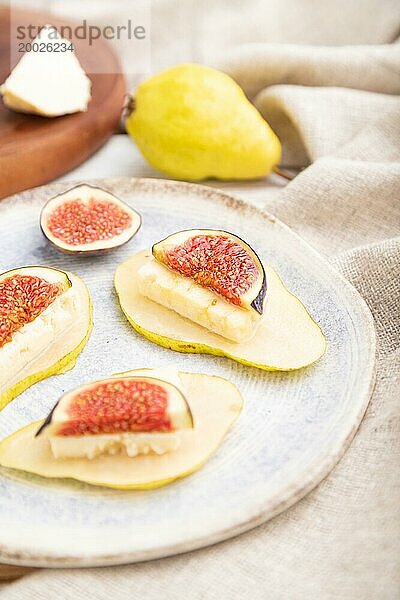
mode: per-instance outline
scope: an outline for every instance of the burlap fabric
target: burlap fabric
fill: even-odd
[[[306,47],[256,43],[232,48],[220,63],[243,86],[283,140],[285,164],[307,167],[279,193],[270,194],[267,181],[248,189],[252,198],[293,228],[322,253],[356,286],[374,314],[379,344],[377,381],[367,414],[349,450],[329,476],[302,501],[268,523],[240,537],[209,548],[176,557],[131,566],[88,570],[40,570],[0,588],[6,600],[21,600],[94,598],[101,600],[132,598],[210,600],[250,599],[293,600],[394,600],[400,597],[400,349],[400,97],[400,46],[393,44],[339,48]],[[359,2],[361,11],[370,6],[363,42],[374,42],[373,21],[376,17],[376,42],[392,42],[400,24],[395,24],[395,3]],[[246,196],[245,187],[229,185],[229,189]],[[310,19],[310,2],[305,2],[308,24]],[[360,41],[361,31],[354,29],[354,41]],[[315,35],[316,22],[308,37],[314,42]],[[351,43],[348,22],[345,43]]]

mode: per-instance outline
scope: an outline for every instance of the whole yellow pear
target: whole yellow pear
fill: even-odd
[[[126,128],[149,163],[159,170],[176,179],[199,180],[207,178],[230,179],[251,179],[266,176],[278,163],[281,156],[281,146],[278,138],[254,106],[249,102],[241,88],[227,75],[215,69],[197,64],[185,64],[170,68],[141,83],[138,87],[131,111],[126,120]]]

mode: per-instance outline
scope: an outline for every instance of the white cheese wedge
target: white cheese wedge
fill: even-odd
[[[140,454],[154,453],[160,455],[177,450],[181,443],[181,429],[185,428],[182,424],[182,405],[172,395],[169,400],[168,411],[172,422],[177,431],[162,433],[157,432],[104,434],[77,436],[71,436],[49,435],[48,437],[52,453],[56,459],[73,458],[84,458],[92,459],[102,454],[109,454],[113,455],[121,452],[125,453],[130,457],[134,457]],[[129,371],[129,375],[135,375],[153,377],[172,384],[184,393],[178,370],[172,367],[163,367],[155,369],[144,369]],[[54,414],[52,423],[63,422],[64,417],[68,417],[59,408]],[[127,374],[121,373],[114,377],[120,377]]]
[[[49,117],[54,117],[86,110],[91,97],[91,82],[81,66],[73,50],[57,51],[55,45],[60,48],[63,43],[69,49],[71,42],[61,37],[53,26],[47,24],[31,44],[46,44],[46,52],[40,52],[31,51],[25,53],[6,80],[0,87],[4,102],[8,107],[19,112],[33,113]]]
[[[144,296],[170,309],[215,333],[235,342],[240,342],[248,340],[254,335],[262,317],[254,310],[247,310],[229,303],[210,289],[202,287],[190,279],[172,271],[151,257],[137,272],[139,292]]]
[[[134,457],[141,454],[155,453],[161,455],[167,452],[173,451],[179,448],[181,441],[181,437],[179,433],[176,432],[172,433],[134,433],[112,434],[103,434],[87,436],[57,436],[49,437],[50,447],[55,458],[75,458],[84,457],[91,459],[102,454],[116,454],[124,450],[129,457]]]

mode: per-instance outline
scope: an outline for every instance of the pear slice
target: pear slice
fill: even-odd
[[[31,51],[24,54],[0,88],[4,103],[10,108],[18,112],[31,113],[49,117],[54,117],[86,110],[91,96],[91,82],[83,70],[73,50],[69,49],[72,42],[61,37],[53,26],[45,25],[31,44],[45,44],[46,52]],[[67,51],[55,51],[64,44]]]
[[[90,297],[87,287],[79,277],[71,273],[48,267],[25,267],[0,274],[0,296],[2,282],[17,277],[32,277],[49,284],[56,284],[60,286],[60,292],[42,312],[12,331],[11,338],[0,345],[0,410],[14,398],[35,383],[51,375],[61,373],[73,367],[79,354],[88,340],[92,326],[92,313]],[[0,325],[3,317],[7,321],[7,312],[0,309]],[[6,308],[6,302],[2,304],[0,299],[0,305]],[[25,307],[22,302],[21,310]]]
[[[115,276],[115,286],[122,309],[134,329],[153,342],[179,352],[212,354],[231,358],[240,363],[266,370],[292,370],[307,366],[318,360],[325,353],[326,343],[324,335],[298,298],[288,291],[275,271],[268,265],[264,265],[269,292],[268,303],[254,336],[249,340],[241,342],[233,342],[181,316],[175,312],[147,298],[140,293],[137,274],[140,268],[153,258],[150,250],[145,250],[128,259],[118,266]]]
[[[119,489],[145,489],[158,487],[190,474],[201,467],[218,447],[241,411],[243,403],[242,397],[234,384],[222,378],[203,374],[178,373],[193,415],[195,428],[183,430],[181,444],[177,450],[161,455],[150,454],[137,456],[132,458],[122,454],[112,455],[103,454],[90,460],[83,458],[55,459],[51,451],[49,440],[42,436],[35,437],[37,432],[43,421],[32,423],[10,435],[0,443],[0,466],[20,470],[51,478],[71,478],[91,484]],[[141,371],[132,371],[123,375],[136,374]]]

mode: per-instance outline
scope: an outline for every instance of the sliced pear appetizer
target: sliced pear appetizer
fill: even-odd
[[[0,409],[28,387],[40,380],[73,367],[77,357],[88,340],[92,325],[90,296],[87,287],[81,279],[73,274],[47,267],[24,267],[0,274]]]
[[[14,433],[0,443],[0,466],[26,471],[50,478],[71,478],[91,484],[121,489],[144,489],[158,487],[198,470],[217,448],[242,409],[242,398],[234,384],[221,378],[202,374],[177,373],[172,378],[159,371],[146,369],[128,372],[112,378],[83,386],[63,397],[45,421],[33,423]],[[179,388],[175,384],[178,380]]]
[[[45,205],[42,211],[40,221],[42,231],[46,238],[59,250],[66,253],[91,255],[117,248],[128,242],[136,233],[141,225],[141,217],[135,210],[109,192],[99,187],[83,184],[74,187],[50,199]]]
[[[143,251],[122,263],[117,269],[115,276],[115,286],[123,312],[136,330],[152,341],[175,351],[213,354],[229,357],[241,363],[267,370],[293,370],[312,364],[324,354],[326,345],[324,335],[298,299],[288,291],[274,270],[268,265],[263,266],[257,255],[240,238],[226,232],[210,230],[192,230],[175,234],[155,245],[152,251]]]

